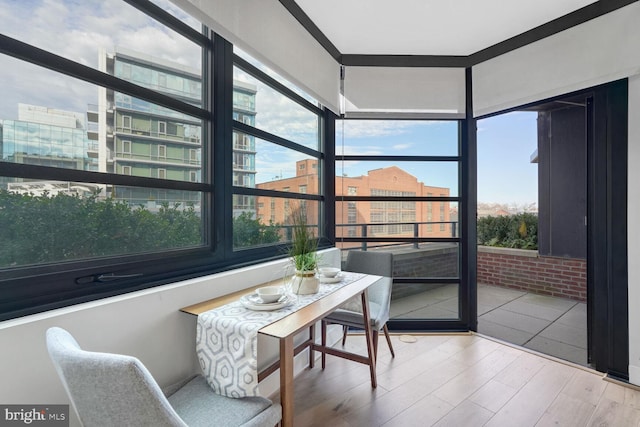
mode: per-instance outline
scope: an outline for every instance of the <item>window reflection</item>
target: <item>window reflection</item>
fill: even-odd
[[[56,1],[19,1],[11,2],[11,13],[4,14],[2,20],[2,33],[82,64],[104,71],[102,57],[103,51],[111,51],[125,47],[145,54],[153,58],[152,63],[157,62],[157,58],[200,70],[202,62],[201,55],[201,47],[133,7],[120,0],[85,0],[80,2]],[[200,31],[200,25],[166,0],[159,0],[161,6],[177,15]],[[135,68],[122,71],[135,78]],[[141,79],[147,81],[148,75]],[[171,85],[169,76],[167,83]]]
[[[56,263],[97,257],[144,253],[199,246],[203,244],[201,208],[202,193],[197,192],[131,187],[118,187],[101,184],[26,179],[7,183],[7,190],[0,189],[0,208],[10,207],[11,211],[0,220],[0,240],[4,243],[0,255],[0,269],[39,264]],[[186,202],[178,204],[173,202],[178,199]],[[7,179],[0,176],[0,182]]]
[[[317,114],[311,111],[245,72],[234,66],[234,107],[239,110],[244,109],[253,113],[252,117],[246,117],[239,112],[233,118],[237,120],[291,141],[315,150],[319,150],[319,126],[320,120]]]
[[[319,202],[315,201],[265,196],[249,196],[235,194],[233,198],[235,207],[233,225],[233,235],[234,249],[239,249],[290,242],[292,237],[294,220],[292,216],[299,212],[305,216],[307,225],[311,228],[313,235],[319,236]]]

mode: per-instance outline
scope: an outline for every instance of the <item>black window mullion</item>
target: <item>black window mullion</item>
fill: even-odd
[[[320,170],[321,193],[324,197],[324,203],[321,204],[322,208],[321,223],[325,225],[324,233],[331,245],[335,245],[336,241],[336,193],[335,184],[336,180],[335,155],[336,115],[328,109],[325,108],[320,135],[322,139],[323,155],[322,167]]]
[[[214,191],[212,195],[212,232],[211,239],[213,243],[215,256],[225,259],[233,257],[233,237],[231,233],[233,226],[233,196],[232,192],[233,174],[232,167],[233,149],[232,145],[233,131],[233,114],[232,110],[233,102],[233,45],[218,35],[214,33],[213,86],[214,104],[213,108],[214,132],[210,145]]]
[[[349,196],[340,196],[340,201],[359,201],[363,202],[380,201],[394,201],[423,202],[460,202],[463,198],[454,196],[423,196],[421,197],[413,196]]]
[[[31,179],[69,181],[102,184],[107,184],[153,188],[174,189],[192,191],[210,191],[211,185],[204,183],[197,183],[186,181],[171,180],[127,175],[60,168],[54,167],[5,162],[0,161],[1,171],[0,176]]]
[[[238,194],[256,196],[273,197],[284,198],[299,199],[319,201],[323,200],[323,196],[318,194],[312,194],[292,192],[282,191],[277,190],[263,189],[248,187],[233,186],[232,190],[234,194]]]
[[[399,242],[414,243],[444,243],[442,242],[451,243],[460,243],[461,239],[453,237],[377,237],[341,237],[341,241],[348,242],[384,242],[395,243]],[[403,224],[401,223],[370,223],[366,226],[386,225],[393,224]],[[347,224],[348,226],[357,225],[359,224]]]
[[[335,155],[336,161],[383,161],[414,162],[419,161],[442,162],[459,162],[461,157],[455,156],[404,156],[382,155]]]

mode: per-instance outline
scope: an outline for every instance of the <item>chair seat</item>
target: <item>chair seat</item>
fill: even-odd
[[[47,349],[82,425],[88,426],[193,427],[203,426],[248,427],[271,427],[280,422],[282,410],[281,406],[261,397],[237,399],[217,395],[201,375],[187,381],[185,385],[175,384],[170,387],[176,392],[167,397],[142,362],[134,356],[87,351],[82,349],[70,333],[60,327],[51,327],[46,332]]]
[[[330,323],[338,323],[353,327],[363,327],[363,316],[361,312],[355,312],[350,310],[338,309],[333,312],[323,319]],[[375,302],[369,301],[369,306],[371,325],[374,330],[382,329],[383,323],[379,321],[379,314],[381,310],[381,306]]]
[[[261,397],[251,397],[236,399],[225,397],[214,393],[204,377],[200,375],[194,378],[167,399],[176,412],[188,426],[192,427],[217,425],[222,426],[274,426],[281,420],[281,409],[279,404],[274,404],[268,399]]]

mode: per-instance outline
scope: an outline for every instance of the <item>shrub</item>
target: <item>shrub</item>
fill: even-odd
[[[193,206],[182,207],[165,203],[157,211],[152,212],[141,207],[132,206],[121,200],[100,198],[96,193],[86,198],[62,193],[54,195],[17,194],[0,189],[0,268],[68,261],[88,258],[141,253],[199,246],[203,244],[202,219]],[[264,225],[247,214],[234,219],[234,239],[237,247],[273,243],[279,241],[278,228],[272,225]]]
[[[233,219],[233,236],[234,248],[248,247],[276,243],[280,240],[279,229],[278,224],[271,224],[267,225],[262,223],[259,219],[255,219],[252,213],[244,212]]]
[[[479,218],[477,222],[477,240],[479,245],[535,250],[538,246],[537,236],[538,220],[537,215],[530,213],[521,213],[519,214],[504,216],[491,216]]]

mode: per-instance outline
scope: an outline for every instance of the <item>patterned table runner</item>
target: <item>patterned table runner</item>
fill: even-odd
[[[198,316],[196,343],[197,354],[204,376],[216,393],[226,396],[236,398],[258,395],[257,348],[257,334],[261,328],[294,312],[364,276],[360,273],[342,272],[343,277],[340,282],[333,284],[321,284],[319,293],[308,295],[297,295],[297,300],[292,304],[279,310],[269,311],[255,311],[245,308],[239,300],[226,305],[203,313]]]

